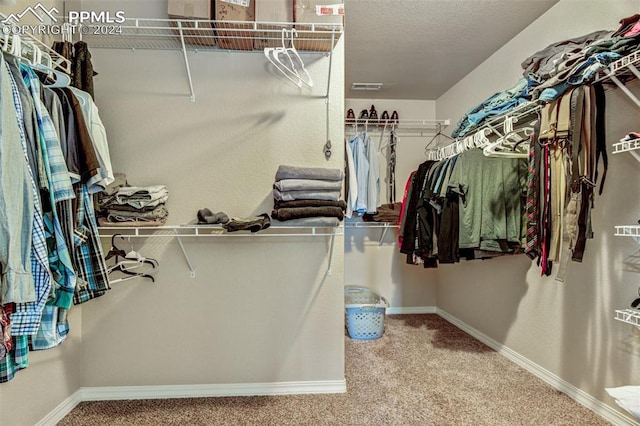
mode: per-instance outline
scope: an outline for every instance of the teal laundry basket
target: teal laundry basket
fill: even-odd
[[[367,288],[354,286],[346,286],[344,291],[345,297],[345,321],[348,332],[349,338],[360,340],[371,340],[380,338],[383,334],[384,330],[384,322],[386,309],[390,306],[386,299]]]

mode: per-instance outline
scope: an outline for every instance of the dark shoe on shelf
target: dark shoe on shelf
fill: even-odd
[[[378,125],[378,117],[377,112],[374,105],[372,105],[370,110],[369,111],[369,124],[376,125]]]
[[[368,111],[369,110],[365,109],[361,111],[359,116],[358,119],[361,120],[367,120],[369,117]]]
[[[346,123],[347,125],[351,125],[355,124],[355,115],[353,109],[348,109],[346,119]]]
[[[397,111],[393,111],[393,112],[390,118],[391,122],[395,123],[393,124],[398,124],[399,118]]]
[[[384,110],[381,116],[380,123],[382,127],[384,127],[388,124],[390,124],[389,118],[390,119],[388,112],[386,110]]]

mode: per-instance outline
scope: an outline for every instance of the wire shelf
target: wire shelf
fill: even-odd
[[[640,237],[640,225],[623,225],[619,226],[615,226],[616,232],[615,231],[615,236],[621,236]]]
[[[343,235],[343,227],[333,227],[284,226],[273,225],[268,228],[255,233],[251,233],[246,231],[228,232],[220,225],[191,225],[169,226],[138,227],[118,226],[103,226],[98,228],[100,237],[110,237],[116,234],[132,237],[149,238],[174,237],[291,237],[306,237]]]
[[[277,22],[259,22],[212,20],[127,18],[124,23],[112,26],[96,25],[87,25],[76,26],[72,31],[94,48],[131,49],[182,50],[182,36],[187,50],[258,51],[268,47],[278,47],[283,45],[290,46],[290,37],[283,38],[283,29],[295,29],[296,33],[293,42],[297,50],[303,52],[330,52],[342,35],[344,27],[340,24]]]
[[[635,326],[640,328],[640,310],[636,309],[625,309],[623,310],[615,310],[615,315],[616,313],[615,319]]]
[[[613,154],[616,154],[626,152],[634,151],[640,149],[640,139],[635,139],[627,141],[621,141],[612,145],[614,149]]]

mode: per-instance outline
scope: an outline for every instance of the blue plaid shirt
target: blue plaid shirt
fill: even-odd
[[[20,133],[20,137],[33,191],[34,210],[32,236],[31,269],[35,284],[36,301],[28,303],[17,303],[11,317],[13,335],[34,335],[39,327],[43,309],[51,289],[51,279],[42,212],[38,189],[35,183],[33,172],[29,166],[26,137],[24,131],[23,112],[22,105],[16,82],[6,62],[4,62],[11,86],[18,124]]]
[[[65,308],[71,307],[77,277],[73,267],[68,247],[63,234],[55,206],[57,202],[75,198],[75,195],[58,136],[47,110],[40,99],[40,83],[36,74],[28,67],[21,64],[21,70],[25,83],[30,90],[34,100],[34,104],[39,130],[39,136],[45,172],[50,186],[49,191],[52,211],[44,214],[45,229],[48,233],[49,255],[50,267],[57,285],[55,289],[56,305]]]

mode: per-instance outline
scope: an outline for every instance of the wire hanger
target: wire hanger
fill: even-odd
[[[424,149],[425,156],[426,156],[430,159],[432,159],[428,157],[432,156],[434,156],[430,153],[435,150],[429,148],[429,146],[441,136],[442,136],[449,140],[450,141],[454,141],[454,139],[447,135],[443,133],[442,132],[442,125],[441,123],[437,123],[437,131],[435,134],[429,141],[425,146]]]

